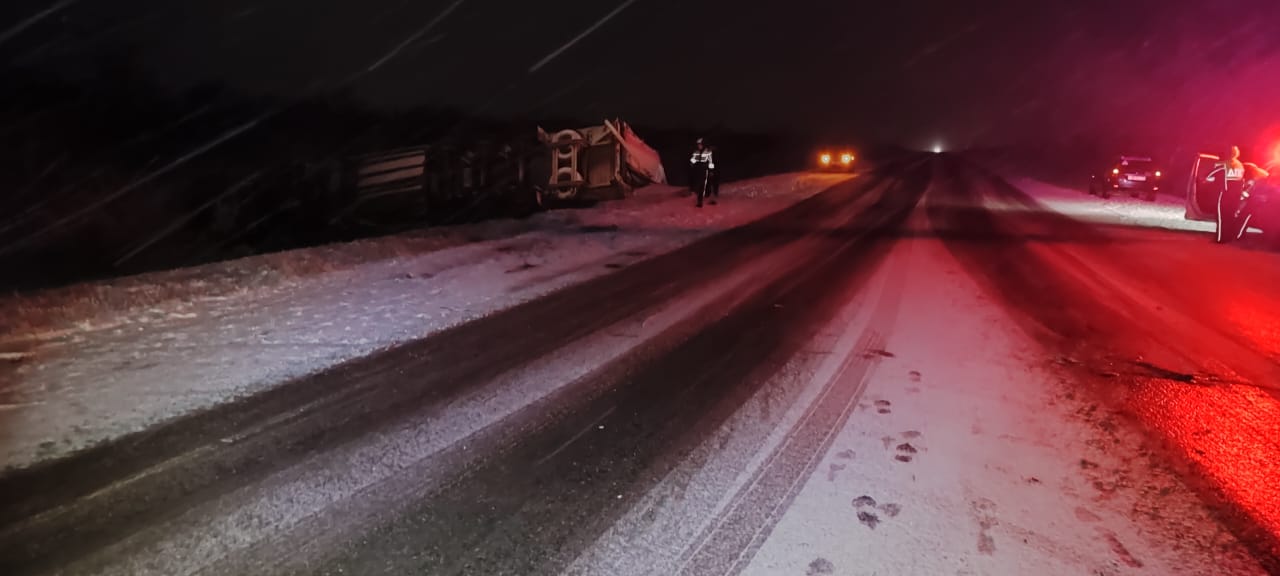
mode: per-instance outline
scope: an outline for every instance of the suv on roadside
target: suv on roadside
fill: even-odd
[[[1152,158],[1144,156],[1120,156],[1100,170],[1092,174],[1089,189],[1090,194],[1108,198],[1115,192],[1126,191],[1135,198],[1141,195],[1148,201],[1154,201],[1160,187],[1163,174],[1156,166]]]

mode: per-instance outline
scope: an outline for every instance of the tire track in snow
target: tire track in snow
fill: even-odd
[[[795,261],[730,314],[714,322],[666,356],[636,369],[630,378],[598,397],[571,408],[551,425],[531,433],[462,477],[447,489],[403,511],[402,516],[325,565],[324,573],[358,573],[375,569],[407,573],[550,573],[562,569],[779,371],[792,354],[808,343],[833,308],[844,303],[850,288],[863,282],[885,252],[879,234],[902,220],[924,189],[920,186],[885,194],[876,207],[836,230],[823,231],[809,256]],[[594,422],[596,428],[572,442],[566,442]],[[618,408],[600,422],[598,415],[614,405]]]
[[[687,552],[680,574],[736,574],[744,570],[805,483],[813,474],[838,432],[844,427],[865,391],[869,376],[883,357],[883,348],[901,303],[901,288],[905,281],[905,269],[896,266],[873,307],[872,317],[855,345],[834,374],[829,378],[820,395],[801,419],[793,425],[779,445]]]
[[[0,508],[0,571],[14,573],[62,564],[118,541],[134,531],[172,518],[202,502],[209,502],[313,456],[314,452],[381,430],[612,325],[707,284],[762,255],[804,237],[793,230],[848,208],[832,200],[856,195],[879,178],[844,183],[765,218],[599,278],[429,337],[308,377],[81,452],[74,457],[15,472],[0,479],[0,491],[10,497]]]

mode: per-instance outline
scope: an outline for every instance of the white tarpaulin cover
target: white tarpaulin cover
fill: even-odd
[[[649,179],[652,183],[663,184],[667,183],[665,172],[659,154],[635,134],[625,122],[619,121],[615,124],[606,120],[605,124],[610,129],[626,151],[626,163],[632,171]]]

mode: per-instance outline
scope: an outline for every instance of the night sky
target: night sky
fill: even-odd
[[[392,110],[428,103],[499,115],[621,116],[637,123],[669,127],[725,125],[732,128],[848,134],[924,147],[939,141],[952,148],[1122,132],[1143,140],[1192,146],[1227,139],[1253,145],[1280,123],[1280,8],[1271,0],[1068,1],[964,2],[936,0],[798,2],[735,0],[6,0],[0,8],[0,62],[72,77],[89,72],[103,53],[128,47],[153,82],[175,92],[200,82],[219,82],[241,93],[290,97],[345,87],[373,107]]]

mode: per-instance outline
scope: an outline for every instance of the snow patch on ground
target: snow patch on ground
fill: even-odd
[[[586,209],[555,211],[537,215],[514,235],[504,236],[493,231],[513,228],[510,223],[496,221],[447,230],[452,240],[418,253],[402,253],[396,237],[374,240],[370,252],[390,256],[329,266],[299,282],[273,282],[261,287],[200,295],[201,277],[184,270],[155,277],[196,284],[171,291],[187,297],[119,310],[104,304],[98,311],[77,303],[82,316],[32,330],[9,326],[0,337],[0,350],[16,359],[0,366],[0,457],[7,468],[20,468],[45,459],[55,458],[237,397],[259,393],[280,383],[472,320],[777,212],[844,179],[840,175],[788,174],[724,185],[720,205],[697,209],[672,186],[654,186],[640,190],[631,198]],[[244,276],[268,278],[289,267],[275,255],[269,261],[278,268]],[[291,252],[294,259],[314,259],[332,247]],[[42,300],[40,305],[57,307],[58,303]]]
[[[886,344],[887,355],[870,377],[861,405],[821,460],[820,465],[743,574],[1197,574],[1262,574],[1247,552],[1172,473],[1151,462],[1137,439],[1097,406],[1076,399],[1034,342],[984,293],[935,239],[905,240],[888,264],[908,267],[903,309]]]
[[[1106,199],[1089,195],[1087,191],[1061,187],[1028,177],[1008,177],[1009,183],[1031,196],[1049,208],[1068,216],[1093,223],[1198,232],[1214,232],[1215,223],[1189,220],[1185,218],[1185,203],[1181,197],[1159,194],[1155,201],[1149,202],[1122,195]],[[1000,206],[993,204],[993,209],[1014,210],[1027,210],[1022,206]]]

